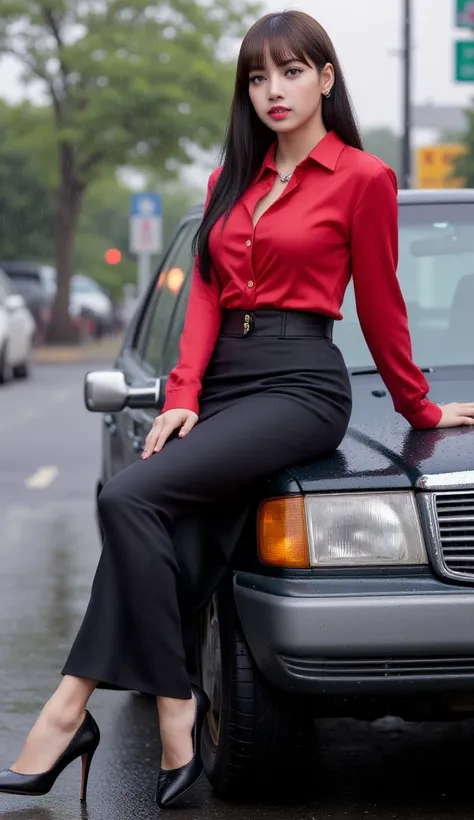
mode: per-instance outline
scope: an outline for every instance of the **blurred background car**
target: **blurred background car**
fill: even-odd
[[[57,288],[57,275],[54,267],[31,261],[12,261],[0,262],[0,266],[8,276],[15,292],[21,294],[35,321],[35,344],[43,344],[46,338],[47,329],[52,317],[52,308]],[[71,277],[69,311],[71,317],[84,333],[98,338],[111,331],[115,324],[114,308],[110,298],[94,279],[84,274],[78,273]]]
[[[0,266],[9,278],[14,292],[22,295],[26,305],[35,320],[35,344],[42,344],[45,340],[47,328],[51,320],[52,313],[51,308],[54,291],[51,286],[51,278],[45,271],[46,266],[37,265],[33,262],[9,261],[0,263]]]
[[[83,274],[74,274],[71,280],[70,299],[70,313],[72,317],[90,317],[90,334],[96,337],[100,337],[112,330],[114,325],[114,308],[110,298],[95,280]]]
[[[12,284],[6,274],[0,269],[0,385],[6,382],[13,376],[20,378],[26,378],[30,375],[32,354],[35,332],[35,321],[21,294],[14,291]]]

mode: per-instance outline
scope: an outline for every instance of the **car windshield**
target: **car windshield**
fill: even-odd
[[[407,306],[414,360],[421,367],[441,365],[474,364],[473,326],[474,308],[474,203],[402,204],[400,206],[399,256],[398,277]],[[349,368],[369,368],[375,366],[360,329],[356,312],[352,282],[347,290],[342,310],[344,320],[335,323],[334,338],[342,353]],[[383,313],[380,319],[383,333]]]
[[[15,291],[21,294],[26,294],[37,291],[42,289],[42,284],[39,275],[34,273],[19,273],[15,272],[8,272],[9,278]]]

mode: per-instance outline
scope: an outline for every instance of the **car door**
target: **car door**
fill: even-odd
[[[144,386],[165,375],[165,352],[168,348],[167,343],[177,306],[182,303],[181,297],[187,286],[193,266],[192,240],[198,224],[197,220],[193,219],[186,222],[178,233],[165,261],[154,282],[145,307],[137,326],[133,344],[127,357],[125,372],[128,383],[134,386]],[[145,439],[159,411],[158,407],[151,410],[143,410],[127,408],[120,414],[119,433],[123,442],[123,466],[127,466],[139,458],[144,446]]]
[[[191,282],[191,276],[193,264],[190,247],[187,269],[184,266],[186,261],[184,257],[185,247],[183,246],[182,270],[186,273],[168,328],[160,364],[160,379],[164,389],[168,375],[176,364],[179,356],[179,346],[184,324]],[[149,409],[143,412],[149,430],[156,414],[152,414]]]

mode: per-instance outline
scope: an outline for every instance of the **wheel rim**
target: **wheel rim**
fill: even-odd
[[[222,702],[222,661],[217,602],[215,594],[205,610],[203,617],[202,659],[202,677],[203,687],[210,699],[210,707],[207,717],[207,722],[210,736],[213,743],[216,747],[219,741],[221,726]]]

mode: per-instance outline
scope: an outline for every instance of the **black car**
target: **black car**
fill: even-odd
[[[474,693],[474,427],[414,431],[395,411],[362,336],[350,286],[335,334],[351,374],[354,404],[350,430],[333,456],[283,472],[269,480],[238,550],[232,569],[202,614],[197,642],[198,670],[212,703],[205,731],[203,750],[206,772],[216,792],[222,796],[238,795],[244,788],[288,778],[288,766],[295,785],[311,768],[315,716],[349,716],[371,720],[391,713],[413,721],[473,715]],[[415,362],[424,369],[431,386],[431,399],[439,403],[474,400],[474,190],[400,191],[400,242],[399,277],[408,308]],[[192,270],[191,240],[202,215],[202,207],[192,210],[179,226],[144,299],[131,322],[113,370],[86,375],[85,400],[89,410],[103,412],[103,458],[99,486],[140,456],[146,435],[162,403],[164,383],[177,358]]]

